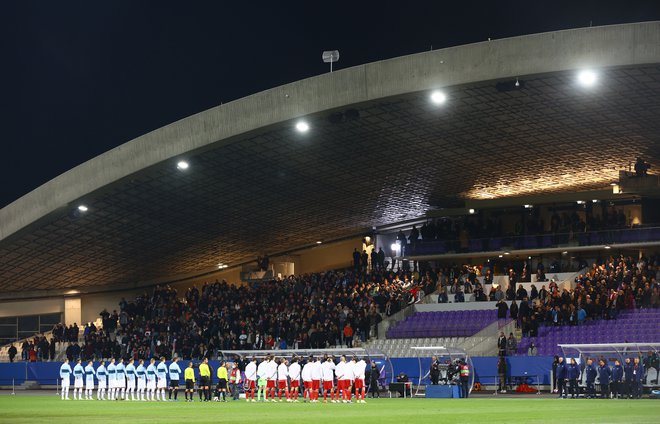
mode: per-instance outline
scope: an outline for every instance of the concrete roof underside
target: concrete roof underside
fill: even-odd
[[[660,168],[660,21],[538,34],[438,50],[359,66],[277,87],[191,116],[138,138],[70,170],[0,210],[0,292],[77,289],[149,281],[166,281],[180,275],[201,274],[216,269],[219,262],[234,265],[268,254],[359,234],[372,227],[423,216],[427,210],[459,204],[467,199],[498,198],[534,194],[604,189],[638,156],[643,156],[655,169]],[[590,89],[578,86],[575,72],[586,67],[598,72],[598,83]],[[445,105],[429,102],[430,91],[441,88],[448,96]],[[303,117],[312,127],[305,135],[295,131],[295,122]],[[183,158],[191,164],[186,173],[176,169],[176,163]],[[508,91],[497,87],[510,86],[518,77],[524,88]],[[90,210],[78,218],[72,212],[83,202]]]

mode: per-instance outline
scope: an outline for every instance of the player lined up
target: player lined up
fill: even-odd
[[[258,364],[255,357],[245,367],[245,397],[248,402],[262,401],[271,402],[281,401],[298,402],[301,379],[303,383],[303,402],[317,403],[322,393],[323,401],[351,403],[353,392],[358,403],[365,403],[365,361],[353,356],[349,362],[344,355],[335,365],[334,358],[326,355],[322,358],[309,357],[301,368],[301,358],[294,356],[290,362],[284,358],[277,360],[271,354]],[[69,400],[70,375],[74,376],[74,387],[73,400],[92,400],[95,376],[98,381],[97,400],[163,401],[178,400],[178,387],[182,371],[175,357],[168,367],[163,357],[157,365],[154,357],[147,366],[140,359],[136,367],[133,358],[125,365],[123,359],[110,359],[107,365],[103,360],[95,371],[91,361],[84,367],[79,359],[72,370],[67,359],[61,366],[60,373],[63,400]],[[235,363],[230,374],[227,363],[222,363],[217,372],[218,382],[214,399],[226,401],[229,382],[233,389],[234,399],[238,399],[238,385],[242,376]],[[199,400],[211,401],[211,372],[207,358],[199,366]],[[195,374],[191,361],[184,373],[186,401],[194,401]]]

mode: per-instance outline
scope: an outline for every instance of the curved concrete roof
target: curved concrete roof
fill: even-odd
[[[492,138],[496,120],[510,119],[514,110],[523,121],[526,104],[539,114],[528,119],[546,116],[559,122],[587,113],[585,104],[561,102],[571,95],[553,85],[572,83],[567,71],[585,68],[602,69],[611,78],[607,96],[589,97],[600,113],[607,110],[614,114],[631,103],[640,109],[629,109],[630,116],[639,116],[637,127],[625,128],[604,125],[592,116],[588,131],[605,131],[597,137],[609,137],[615,133],[632,134],[635,141],[621,161],[608,163],[612,168],[620,167],[641,150],[657,166],[658,133],[647,113],[658,107],[657,66],[660,62],[660,21],[559,31],[491,41],[433,51],[371,63],[291,83],[204,111],[156,130],[105,153],[61,175],[0,210],[0,256],[9,259],[0,265],[0,278],[10,282],[13,290],[44,287],[33,282],[59,272],[47,266],[38,271],[39,264],[15,266],[21,254],[34,254],[34,240],[45,238],[34,231],[58,231],[47,227],[66,218],[77,202],[94,200],[112,204],[112,193],[141,193],[152,180],[159,188],[166,172],[178,158],[197,158],[200,170],[205,160],[239,160],[246,157],[260,158],[262,150],[287,145],[291,166],[279,166],[279,174],[259,174],[252,185],[240,187],[246,198],[262,196],[255,188],[284,173],[290,177],[284,199],[315,196],[318,186],[299,187],[293,176],[303,176],[309,167],[319,167],[317,162],[298,163],[293,157],[301,137],[291,130],[296,118],[307,117],[314,124],[309,136],[332,140],[355,140],[376,134],[383,139],[409,124],[416,117],[397,114],[416,107],[425,120],[417,127],[427,135],[410,130],[400,138],[412,141],[411,148],[430,148],[429,141],[441,131],[460,112],[452,111],[443,116],[430,115],[424,103],[428,90],[445,88],[450,96],[449,106],[462,101],[461,119],[477,119],[482,125],[454,125],[453,130],[470,136],[450,138],[453,145]],[[411,201],[374,186],[382,194],[362,205],[356,200],[350,210],[360,225],[346,227],[346,222],[328,222],[328,226],[345,225],[325,233],[320,222],[313,232],[335,237],[357,232],[366,225],[423,215],[438,188],[427,180],[415,194],[412,207],[406,208]],[[511,180],[469,179],[473,187],[457,186],[457,197],[493,197],[535,191],[600,187],[615,171],[609,168],[588,184],[566,177],[566,184],[552,180],[518,184]],[[270,220],[268,226],[279,226],[292,238],[286,241],[274,232],[272,238],[282,242],[258,248],[259,243],[240,249],[241,255],[228,255],[234,262],[264,250],[287,249],[303,244],[320,236],[303,237],[282,221]],[[527,81],[529,90],[526,96],[492,91],[492,82],[518,77]],[[360,116],[357,122],[334,128],[320,123],[319,118],[354,107]],[[546,127],[535,128],[528,120],[509,132],[512,140],[524,133],[535,133],[541,145],[553,142]],[[77,277],[79,285],[109,283],[108,276],[91,273],[72,273],[67,283],[53,284],[51,288],[72,286]],[[348,181],[326,179],[324,190],[335,191],[339,200],[349,195]],[[136,278],[164,278],[162,273],[123,272],[118,281]],[[207,269],[208,261],[191,257],[182,272]],[[140,210],[123,209],[126,233],[133,231],[128,214],[137,220]],[[397,214],[373,220],[374,208],[398,210]],[[587,137],[579,122],[561,124],[572,128],[572,135]],[[616,104],[614,88],[630,90],[631,95]],[[300,155],[310,160],[335,161],[342,156]],[[177,226],[180,221],[164,214],[159,222]],[[42,265],[68,257],[65,250],[59,256],[42,260]],[[515,188],[502,191],[488,189],[499,184]],[[101,234],[111,224],[96,222]],[[247,202],[252,209],[260,207],[258,200]],[[424,178],[438,178],[437,174],[421,172]],[[84,236],[87,241],[95,239],[92,231]],[[217,222],[212,225],[222,232],[225,227]],[[115,255],[113,249],[95,255]],[[145,221],[154,220],[153,215],[139,217]],[[197,195],[214,194],[206,188]],[[219,205],[208,202],[209,212]],[[383,155],[383,161],[400,159]],[[499,138],[508,131],[499,127]],[[254,172],[247,160],[244,169]],[[384,183],[399,187],[401,181]],[[223,250],[232,248],[224,242]],[[334,149],[338,155],[347,153]]]

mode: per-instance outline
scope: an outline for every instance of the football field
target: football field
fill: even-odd
[[[112,401],[61,401],[56,395],[22,395],[10,396],[3,393],[0,397],[0,423],[60,423],[64,424],[85,423],[223,423],[324,423],[398,423],[541,423],[560,422],[583,423],[660,423],[660,400],[562,400],[551,398],[499,398],[481,397],[464,400],[456,399],[369,399],[367,404],[249,403],[242,401],[222,403],[214,402],[156,402]]]

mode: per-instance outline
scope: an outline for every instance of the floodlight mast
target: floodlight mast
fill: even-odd
[[[328,63],[330,63],[330,71],[332,74],[333,68],[333,63],[338,61],[340,56],[338,50],[335,50],[331,51],[324,51],[322,54],[322,58],[323,62]]]

